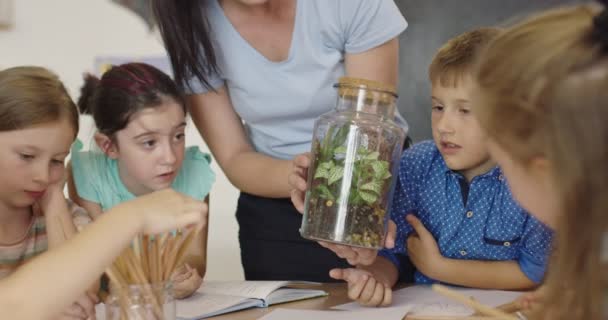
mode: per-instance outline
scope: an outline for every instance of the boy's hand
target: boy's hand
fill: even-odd
[[[298,154],[292,161],[290,173],[288,177],[288,182],[292,189],[291,192],[291,199],[294,206],[300,213],[304,214],[304,208],[305,194],[307,187],[308,168],[309,168],[311,161],[310,157],[311,157],[310,153]]]
[[[183,299],[188,297],[192,295],[202,284],[203,280],[198,273],[198,271],[187,264],[184,264],[179,268],[175,270],[170,279],[173,281],[173,289],[174,297],[178,299]]]
[[[138,197],[132,200],[123,203],[115,207],[131,214],[135,214],[137,219],[142,223],[142,232],[149,234],[156,234],[193,225],[197,225],[200,230],[207,222],[208,206],[203,202],[197,200],[168,188]]]
[[[437,243],[433,236],[425,227],[419,219],[412,214],[408,214],[406,218],[407,222],[415,229],[415,234],[410,235],[407,240],[407,252],[412,262],[417,269],[424,274],[432,278],[438,278],[437,274],[440,273],[445,258],[440,253]]]
[[[389,285],[381,283],[374,278],[372,274],[364,270],[352,268],[346,269],[333,269],[329,272],[331,277],[338,280],[345,280],[348,284],[348,297],[353,300],[364,306],[374,307],[383,306],[389,306],[392,302],[392,290]]]
[[[375,260],[377,256],[378,250],[374,249],[368,249],[343,245],[327,242],[320,241],[319,244],[324,247],[329,249],[341,258],[346,259],[348,263],[354,266],[357,265],[365,265],[363,266],[371,265]],[[391,220],[389,220],[387,235],[385,241],[385,247],[389,249],[393,248],[395,241],[397,228],[395,223]]]

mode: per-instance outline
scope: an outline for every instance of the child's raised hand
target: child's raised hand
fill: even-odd
[[[406,218],[407,222],[415,229],[415,234],[410,235],[407,240],[407,252],[412,262],[417,269],[424,274],[432,278],[438,278],[437,274],[441,272],[442,266],[445,258],[441,255],[436,241],[434,237],[426,228],[418,218],[411,214],[408,214]]]
[[[361,305],[370,307],[389,306],[392,302],[392,288],[387,284],[382,283],[376,280],[370,272],[364,270],[352,268],[346,269],[333,269],[329,272],[331,277],[338,280],[345,280],[348,284],[348,297],[353,300],[355,300]]]
[[[207,222],[208,207],[204,202],[196,200],[190,197],[168,188],[138,197],[134,199],[123,203],[115,207],[131,214],[135,214],[142,224],[141,232],[149,234],[156,234],[193,225],[197,225],[198,228],[202,228]]]
[[[304,213],[304,206],[305,194],[307,186],[307,180],[308,170],[311,161],[310,157],[311,157],[310,153],[298,154],[293,160],[292,159],[290,172],[288,178],[288,182],[292,189],[291,192],[291,199],[294,206],[300,213]]]
[[[184,264],[179,268],[175,270],[170,279],[173,281],[173,291],[175,298],[179,299],[183,299],[188,297],[192,295],[201,285],[203,281],[198,272],[195,268],[190,267],[188,264]]]

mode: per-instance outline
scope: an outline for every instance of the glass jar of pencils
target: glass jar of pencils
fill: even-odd
[[[406,133],[404,129],[395,123],[397,94],[394,87],[373,81],[362,79],[343,77],[335,87],[339,93],[335,110],[321,116],[315,123],[311,152],[311,163],[308,173],[308,184],[305,202],[305,211],[300,232],[304,238],[331,242],[359,247],[379,249],[383,247],[386,233],[388,215],[396,173]]]
[[[106,301],[106,320],[176,320],[176,303],[173,295],[172,282],[168,281],[163,283],[153,284],[132,284],[125,287],[116,286],[112,283],[110,287],[110,294]]]

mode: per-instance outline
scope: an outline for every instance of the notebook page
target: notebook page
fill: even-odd
[[[210,281],[208,282],[204,282],[202,286],[196,291],[205,294],[215,294],[228,295],[252,298],[263,299],[269,296],[270,293],[279,288],[289,284],[289,281]]]
[[[230,310],[235,310],[257,306],[261,301],[253,300],[247,298],[224,295],[216,295],[197,292],[195,294],[188,298],[181,300],[176,300],[177,317],[181,319],[198,319],[202,317],[217,314],[222,311],[226,312]]]

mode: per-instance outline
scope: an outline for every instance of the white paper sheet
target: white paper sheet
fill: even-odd
[[[412,286],[393,292],[393,301],[392,306],[397,307],[406,307],[410,309],[410,314],[414,315],[443,316],[464,316],[472,314],[473,310],[454,300],[443,296],[433,291],[430,286]],[[493,307],[495,307],[512,301],[522,294],[521,292],[490,290],[485,290],[458,288],[450,288],[461,293],[474,298],[481,303]],[[360,306],[358,303],[354,302],[334,307],[334,309],[355,311],[356,310],[369,310],[370,308]]]
[[[365,320],[375,319],[390,320],[402,320],[408,312],[410,310],[405,307],[389,307],[387,308],[370,308],[365,310],[351,311],[329,311],[290,309],[284,309],[280,308],[274,310],[258,320],[283,320],[287,319],[292,320]]]

